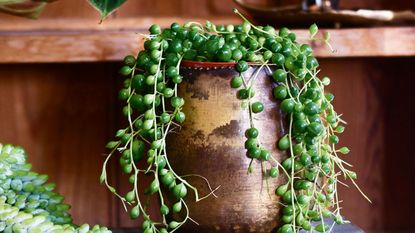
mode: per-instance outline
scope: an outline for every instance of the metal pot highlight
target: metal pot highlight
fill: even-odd
[[[230,88],[230,79],[238,74],[232,63],[216,63],[182,62],[183,83],[179,86],[179,94],[186,101],[183,110],[186,114],[186,120],[179,131],[170,135],[167,143],[171,164],[179,175],[197,174],[206,177],[209,181],[213,189],[220,185],[219,189],[215,193],[218,197],[211,196],[199,202],[195,203],[193,193],[189,190],[187,198],[190,211],[190,217],[200,224],[198,226],[189,221],[179,232],[248,232],[267,233],[272,231],[277,225],[279,210],[278,198],[274,193],[276,187],[283,182],[284,178],[268,178],[263,176],[261,164],[257,159],[252,162],[253,171],[248,174],[248,167],[251,161],[246,155],[244,144],[246,139],[244,134],[246,129],[250,127],[248,109],[240,107],[243,101],[236,98],[237,90]],[[268,70],[264,67],[258,74],[255,84],[256,93],[253,100],[260,100],[266,108],[263,112],[254,115],[254,125],[260,132],[259,136],[262,146],[270,151],[279,161],[287,155],[276,148],[276,141],[284,132],[285,119],[279,109],[278,103],[272,96],[272,88],[276,85],[272,81]],[[200,196],[206,195],[210,192],[204,180],[196,176],[185,177],[193,185],[198,188]],[[260,68],[254,65],[246,73],[248,78]]]

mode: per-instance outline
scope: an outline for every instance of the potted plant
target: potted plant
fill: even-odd
[[[274,228],[280,233],[297,232],[302,229],[309,231],[328,232],[333,228],[324,222],[324,218],[333,218],[335,223],[344,223],[337,191],[341,176],[348,179],[360,190],[355,182],[356,174],[340,156],[349,152],[347,147],[337,148],[338,137],[344,130],[345,123],[335,111],[332,102],[334,95],[325,91],[325,87],[331,83],[329,77],[319,77],[318,63],[309,45],[297,43],[296,35],[285,27],[277,31],[271,26],[255,26],[235,10],[244,21],[241,25],[215,25],[209,22],[204,25],[192,21],[183,25],[173,23],[170,28],[162,29],[157,25],[152,25],[144,43],[144,50],[139,52],[137,56],[127,55],[120,73],[126,78],[118,97],[125,103],[123,113],[128,123],[125,127],[117,131],[115,139],[106,145],[111,151],[104,163],[101,180],[122,202],[132,219],[143,218],[142,227],[144,232],[173,232],[180,229],[190,232],[211,232],[215,231],[236,232],[269,232]],[[109,161],[114,157],[118,159],[123,172],[129,175],[130,192],[120,193],[108,182],[106,168]],[[160,216],[149,216],[146,196],[158,197],[160,208]],[[309,40],[318,40],[328,44],[329,34],[325,34],[323,38],[316,37],[318,29],[316,25],[311,25]],[[141,187],[141,176],[153,177],[149,187]],[[186,224],[189,220],[200,225],[190,227]],[[210,196],[209,203],[197,203]],[[319,222],[314,227],[310,222]]]

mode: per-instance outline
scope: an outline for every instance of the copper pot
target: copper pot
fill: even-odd
[[[249,120],[248,109],[241,109],[241,101],[236,98],[237,91],[230,88],[230,81],[237,73],[232,63],[215,63],[183,62],[181,72],[184,78],[179,88],[179,95],[185,99],[185,105],[183,110],[186,114],[186,120],[178,134],[172,134],[168,140],[169,158],[176,172],[181,175],[192,174],[198,174],[206,177],[214,188],[220,185],[219,189],[215,192],[218,198],[210,197],[196,203],[190,189],[187,199],[190,211],[190,217],[199,223],[199,227],[190,221],[185,224],[180,232],[267,232],[271,232],[277,225],[279,209],[278,198],[274,193],[275,188],[283,181],[282,179],[268,178],[268,189],[266,179],[262,174],[260,161],[253,161],[253,172],[248,174],[247,170],[250,160],[246,155],[244,144],[245,139],[244,132],[249,126]],[[271,81],[270,73],[263,69],[259,74],[255,87],[256,92],[255,99],[260,100],[265,104],[265,110],[261,113],[255,115],[255,125],[260,131],[259,138],[264,146],[280,161],[285,154],[276,149],[276,139],[283,134],[285,119],[279,109],[278,103],[272,96],[272,88],[276,85]],[[203,179],[196,177],[187,177],[188,181],[199,189],[200,195],[210,193]],[[246,73],[251,74],[257,70],[259,66],[252,66]]]

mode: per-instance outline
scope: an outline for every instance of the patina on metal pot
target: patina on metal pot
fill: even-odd
[[[206,177],[214,188],[220,185],[219,189],[215,192],[218,198],[210,197],[196,203],[190,190],[187,199],[191,218],[198,222],[198,226],[189,221],[179,232],[268,232],[272,232],[277,225],[279,210],[278,198],[274,193],[275,188],[285,180],[281,178],[269,178],[263,177],[261,163],[254,160],[252,164],[253,169],[252,173],[246,172],[251,161],[247,156],[244,147],[245,138],[244,133],[249,126],[249,114],[247,108],[241,108],[241,101],[236,98],[237,91],[230,87],[230,79],[238,74],[232,63],[213,63],[183,62],[181,70],[183,81],[179,88],[179,95],[185,99],[185,105],[183,110],[186,114],[186,120],[179,132],[169,136],[168,143],[169,158],[176,172],[181,175],[196,174]],[[260,100],[265,106],[265,110],[261,113],[254,115],[255,125],[260,131],[259,138],[263,146],[268,149],[280,162],[282,157],[286,157],[285,153],[279,151],[276,147],[276,141],[284,132],[285,120],[279,109],[278,103],[272,96],[272,88],[276,85],[272,82],[269,70],[264,68],[259,71],[255,86],[256,93],[253,100]],[[186,177],[188,181],[200,190],[200,195],[208,194],[209,190],[204,180],[199,177]],[[245,74],[249,78],[260,66],[252,66]]]

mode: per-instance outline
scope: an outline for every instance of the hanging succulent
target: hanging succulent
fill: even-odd
[[[101,177],[101,181],[128,207],[131,218],[135,219],[142,215],[144,219],[142,226],[145,233],[154,232],[174,232],[188,220],[191,220],[185,199],[190,189],[196,195],[196,201],[201,200],[197,189],[175,172],[169,161],[168,151],[166,149],[166,136],[186,120],[186,116],[182,109],[185,103],[177,91],[182,79],[180,72],[181,60],[221,62],[234,62],[239,75],[231,80],[230,86],[238,90],[238,96],[248,107],[250,126],[245,132],[246,138],[245,146],[248,159],[260,161],[264,164],[269,164],[270,169],[264,171],[265,175],[272,177],[284,176],[287,182],[275,189],[275,194],[281,197],[282,215],[278,232],[284,233],[297,232],[302,229],[328,233],[332,227],[324,223],[323,218],[333,218],[337,224],[345,223],[340,213],[341,208],[337,190],[341,177],[348,179],[360,190],[356,184],[356,173],[350,170],[351,165],[341,159],[341,155],[349,153],[348,147],[337,148],[338,137],[344,130],[345,123],[335,111],[332,103],[334,95],[325,91],[331,80],[327,77],[319,78],[318,62],[309,44],[300,44],[296,42],[298,36],[285,27],[277,31],[271,26],[255,26],[236,10],[235,11],[244,21],[239,25],[215,25],[208,21],[205,26],[195,22],[190,22],[183,25],[173,23],[170,28],[162,29],[157,25],[152,25],[144,43],[144,50],[139,52],[137,56],[129,55],[125,57],[120,73],[126,77],[123,88],[119,93],[119,97],[125,104],[122,112],[128,121],[128,126],[117,131],[115,140],[108,143],[107,148],[112,150],[105,161]],[[261,144],[258,138],[259,132],[255,125],[254,114],[259,114],[268,106],[253,100],[256,75],[247,78],[245,74],[250,65],[269,70],[276,85],[272,92],[287,120],[288,133],[275,141],[279,150],[287,152],[288,157],[281,162],[265,148]],[[131,191],[126,194],[120,194],[108,182],[106,169],[109,159],[119,153],[119,162],[124,173],[130,174]],[[150,217],[145,204],[140,197],[141,190],[147,195],[155,195],[159,197],[161,205],[160,212],[163,217],[162,222],[157,222]],[[330,46],[328,32],[321,38],[316,37],[319,28],[315,24],[310,27],[309,40],[323,42]],[[139,186],[139,175],[153,175],[153,181],[145,190]],[[167,194],[176,197],[177,202],[168,207],[165,200]],[[184,212],[183,219],[166,218],[170,213]],[[316,226],[312,228],[311,221],[322,221]],[[143,164],[144,159],[145,168],[139,168],[139,164]],[[211,190],[205,197],[213,194],[215,190]]]

